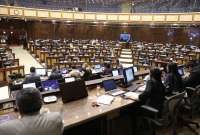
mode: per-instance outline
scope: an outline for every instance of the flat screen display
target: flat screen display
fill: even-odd
[[[41,76],[45,76],[46,74],[46,69],[44,68],[36,68],[36,74]]]
[[[134,80],[134,73],[132,68],[128,68],[126,69],[125,70],[125,75],[127,82],[128,83],[129,83]]]
[[[36,84],[34,83],[26,83],[28,84],[23,84],[23,88],[36,88]]]
[[[116,68],[116,70],[113,70],[112,73],[113,76],[119,76],[119,72]]]
[[[0,87],[0,100],[8,99],[9,97],[9,90],[8,86],[3,86],[5,87]]]
[[[131,38],[131,35],[130,34],[126,34],[124,33],[125,34],[120,34],[120,41],[125,42],[129,42]]]
[[[55,90],[59,88],[59,84],[57,80],[49,80],[41,82],[41,85],[44,91],[45,90],[46,91]]]
[[[99,64],[97,65],[95,65],[95,69],[100,69],[101,67],[101,65]]]
[[[134,72],[138,72],[138,69],[135,65],[133,68]]]

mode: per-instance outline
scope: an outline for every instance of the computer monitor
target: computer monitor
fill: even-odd
[[[9,98],[9,87],[7,86],[2,86],[4,87],[0,87],[0,100],[4,100]]]
[[[49,77],[51,75],[52,71],[47,71],[47,76]]]
[[[64,83],[60,84],[60,89],[63,103],[66,103],[71,101],[80,99],[88,96],[88,95],[85,83],[83,80],[79,80],[72,82],[68,83]]]
[[[99,65],[98,63],[96,66],[95,64],[95,69],[100,69],[101,67],[100,63]]]
[[[103,81],[103,86],[106,92],[109,91],[113,90],[117,88],[117,86],[114,80],[112,78],[111,80],[107,80]]]
[[[59,84],[57,80],[47,80],[42,82],[41,83],[42,89],[45,91],[49,91],[58,89],[59,88]]]
[[[183,67],[179,67],[178,70],[179,74],[182,76],[184,76],[184,68]]]
[[[115,76],[113,77],[118,76],[119,76],[119,72],[118,69],[114,69],[116,70],[112,70],[112,76]]]
[[[134,81],[134,72],[132,67],[131,67],[124,69],[124,75],[125,83],[126,85],[130,85],[131,82]]]
[[[36,83],[26,83],[28,84],[23,84],[23,88],[36,88]]]
[[[47,74],[47,72],[45,68],[36,68],[36,74],[42,76],[46,76]]]
[[[127,33],[124,33],[120,34],[120,41],[125,42],[129,42],[131,38],[131,35]]]
[[[70,78],[65,78],[65,83],[68,83],[76,81],[75,80],[75,78],[73,77],[68,77]]]
[[[64,67],[61,71],[62,74],[67,74],[68,72],[69,71],[65,68]]]
[[[138,67],[134,66],[133,67],[134,74],[136,72],[138,72]]]

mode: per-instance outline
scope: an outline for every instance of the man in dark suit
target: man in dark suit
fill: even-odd
[[[194,87],[194,88],[199,85],[200,85],[200,65],[196,65],[196,64],[191,62],[191,63],[188,64],[189,71],[190,73],[189,77],[185,78],[183,82],[184,82],[184,86],[187,87]]]
[[[105,63],[104,66],[105,68],[103,72],[103,75],[112,75],[112,70],[113,70],[110,64],[111,63]]]
[[[26,77],[24,83],[37,83],[41,82],[40,76],[36,74],[36,70],[35,67],[31,67],[30,70],[30,75]]]
[[[19,91],[16,96],[16,104],[18,109],[21,116],[21,118],[5,122],[1,124],[0,125],[0,134],[3,135],[61,135],[63,131],[63,124],[61,114],[57,112],[55,113],[50,113],[46,112],[40,113],[40,110],[42,106],[42,98],[40,93],[37,89],[33,88],[27,88]]]
[[[61,72],[57,70],[55,66],[54,68],[53,66],[52,71],[49,77],[49,80],[61,80],[63,78],[61,73],[59,73]]]

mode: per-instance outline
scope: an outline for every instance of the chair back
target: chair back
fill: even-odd
[[[167,98],[166,105],[167,103],[167,108],[169,115],[171,115],[172,116],[177,114],[180,107],[183,102],[184,96],[185,96],[185,92],[181,92],[183,93],[177,93],[177,94]]]

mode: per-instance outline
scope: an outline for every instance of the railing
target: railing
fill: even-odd
[[[26,8],[22,7],[6,6],[0,6],[0,16],[7,17],[15,17],[25,19],[35,19],[39,20],[46,19],[54,20],[73,21],[77,21],[98,22],[102,22],[107,23],[111,22],[129,24],[196,24],[200,22],[200,12],[180,13],[110,13],[90,12],[70,12],[59,10],[48,10],[42,9]]]

